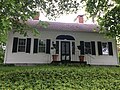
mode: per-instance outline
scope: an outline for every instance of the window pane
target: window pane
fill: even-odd
[[[27,39],[19,39],[18,48],[18,52],[25,52],[26,40]]]
[[[67,42],[65,47],[66,49],[65,53],[66,52],[65,54],[70,54],[70,50],[69,47],[70,49],[70,44],[68,43]]]
[[[63,55],[64,53],[65,55],[65,43],[62,43],[62,51],[61,49]]]
[[[90,42],[85,42],[85,54],[91,54],[91,46]]]
[[[18,46],[18,52],[25,52],[25,46]]]
[[[45,46],[45,41],[43,40],[39,40],[39,46]]]
[[[25,45],[25,41],[27,40],[23,39],[19,39],[19,45]]]
[[[72,54],[75,54],[75,42],[72,42]]]
[[[45,47],[39,47],[39,52],[45,52]]]
[[[39,40],[39,52],[45,52],[45,40]]]
[[[106,43],[102,43],[102,51],[103,55],[108,55],[109,54],[108,49],[108,44]]]

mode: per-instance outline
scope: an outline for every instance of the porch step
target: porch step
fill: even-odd
[[[73,64],[71,63],[76,64],[87,64],[87,62],[85,60],[84,62],[78,61],[53,61],[50,63],[55,64]]]
[[[87,64],[87,62],[85,61],[80,62],[82,61],[72,61],[69,63],[76,63],[83,64]]]

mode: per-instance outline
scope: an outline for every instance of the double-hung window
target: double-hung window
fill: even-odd
[[[109,54],[108,47],[108,43],[104,42],[100,43],[102,44],[102,54],[104,55],[108,55]]]
[[[82,55],[87,54],[96,55],[96,50],[95,41],[88,42],[80,41],[80,54]]]
[[[41,53],[39,52],[43,53],[50,54],[50,49],[51,45],[50,47],[51,43],[51,40],[49,39],[44,40],[36,38],[34,39],[33,52],[34,53]]]
[[[85,42],[85,54],[91,54],[91,43],[89,42]]]
[[[25,52],[26,50],[26,39],[19,39],[18,42],[18,52]]]
[[[102,42],[98,41],[98,55],[113,55],[113,51],[112,42]]]
[[[39,40],[39,45],[38,46],[39,52],[45,52],[45,40]]]
[[[13,44],[12,53],[23,52],[30,53],[31,47],[31,38],[22,38],[14,37],[13,40]]]
[[[46,40],[38,39],[34,39],[34,44],[33,53],[45,53],[46,51]]]

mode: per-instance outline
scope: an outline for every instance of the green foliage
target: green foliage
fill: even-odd
[[[1,44],[0,42],[0,64],[2,64],[4,60],[5,48],[5,43],[7,42],[3,41],[2,42]]]
[[[113,38],[117,37],[116,36],[120,38],[120,6],[115,6],[112,10],[107,12],[103,17],[104,18],[101,18],[100,26],[101,25],[102,27],[103,25],[105,29],[103,29],[103,33],[104,31],[105,35],[110,36]]]
[[[53,66],[51,65],[47,66],[42,65],[44,66],[40,66],[22,67],[5,66],[7,67],[0,66],[0,89],[3,90],[24,90],[39,90],[37,89],[44,90],[120,90],[120,72],[119,67],[104,67],[96,66],[98,67],[92,66],[70,66],[63,66],[65,65],[59,66]]]
[[[120,63],[120,51],[118,51],[118,55],[119,61]]]
[[[25,32],[26,28],[29,28],[29,26],[27,27],[27,26],[26,21],[32,17],[34,17],[36,14],[37,13],[36,10],[38,10],[43,13],[45,13],[45,15],[52,19],[53,18],[59,17],[61,14],[66,13],[66,14],[69,13],[77,12],[78,9],[77,8],[79,7],[79,3],[77,1],[71,0],[6,0],[8,1],[3,0],[1,1],[0,2],[0,8],[1,6],[0,15],[0,43],[2,39],[2,37],[7,35],[8,31],[11,31],[13,29],[22,34],[26,34],[27,31],[26,30]]]
[[[0,47],[0,63],[3,63],[4,59],[4,51],[2,47]]]
[[[1,42],[1,41],[5,41],[8,33],[10,31],[13,29],[17,31],[14,32],[20,32],[18,33],[26,35],[27,31],[25,30],[29,28],[31,29],[31,27],[27,26],[25,22],[36,14],[36,10],[39,10],[40,12],[45,14],[48,18],[53,19],[60,16],[62,14],[76,13],[82,6],[83,3],[85,8],[86,6],[86,10],[89,14],[89,16],[94,18],[97,17],[98,19],[99,24],[101,27],[101,32],[108,36],[112,37],[113,38],[120,37],[120,24],[119,26],[120,20],[119,14],[120,10],[120,4],[119,0],[11,0],[3,1],[5,0],[1,1],[0,2],[0,8],[1,6],[0,15],[0,44]],[[32,29],[35,30],[36,33],[36,29]]]
[[[86,10],[89,14],[89,16],[94,18],[96,17],[98,21],[98,23],[100,26],[101,31],[99,32],[103,33],[110,38],[116,38],[116,37],[120,39],[120,0],[82,0],[82,2],[84,2],[86,9]]]

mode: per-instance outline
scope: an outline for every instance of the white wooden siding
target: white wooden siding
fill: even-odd
[[[13,34],[12,32],[10,33],[9,33],[7,46],[6,51],[4,62],[5,64],[14,63],[51,63],[52,61],[52,59],[51,54],[41,53],[33,54],[33,48],[34,38],[37,38],[45,40],[46,39],[51,39],[51,41],[56,41],[56,37],[59,35],[70,35],[74,37],[75,39],[75,55],[72,55],[72,61],[77,60],[75,61],[79,61],[78,57],[79,53],[79,51],[77,47],[79,44],[80,46],[80,41],[90,42],[91,41],[95,41],[96,49],[96,55],[85,55],[85,60],[86,60],[88,64],[97,65],[118,65],[119,62],[118,61],[117,53],[116,44],[115,40],[111,39],[107,39],[101,34],[89,32],[70,31],[63,31],[47,30],[41,30],[39,36],[33,36],[29,31],[28,33],[28,37],[23,37],[23,35],[19,35],[18,33]],[[31,50],[30,54],[28,53],[22,52],[12,53],[13,39],[13,37],[24,38],[31,38]],[[99,56],[98,54],[97,41],[106,42],[112,42],[113,48],[113,56],[105,55],[103,55]],[[60,55],[59,57],[59,62],[60,60]],[[51,44],[52,46],[52,43]]]

